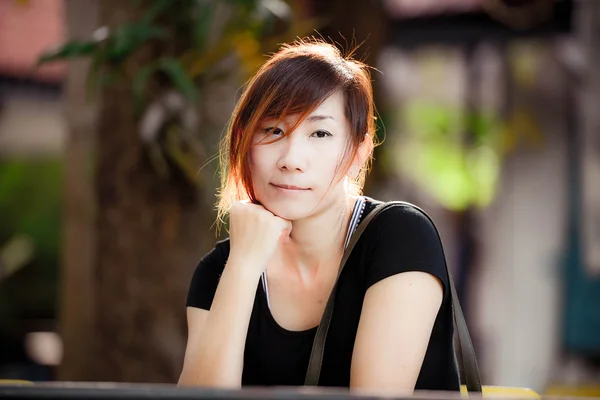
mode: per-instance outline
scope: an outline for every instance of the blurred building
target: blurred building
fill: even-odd
[[[585,52],[585,37],[581,34],[598,35],[596,31],[583,21],[571,1],[537,2],[538,8],[509,6],[537,3],[530,1],[427,1],[389,0],[384,3],[392,18],[390,38],[379,60],[388,115],[387,140],[395,143],[398,170],[403,184],[383,191],[386,197],[409,199],[425,207],[438,223],[468,316],[484,379],[487,384],[526,386],[542,391],[555,384],[585,385],[598,382],[600,371],[596,365],[600,351],[600,280],[589,270],[594,266],[582,258],[580,238],[581,222],[580,186],[581,172],[579,161],[583,155],[582,137],[597,134],[584,128],[586,118],[595,113],[584,106],[583,93],[590,90],[593,75],[574,77],[572,69],[578,52]],[[458,139],[467,144],[485,134],[500,138],[505,144],[491,151],[490,168],[498,168],[493,200],[482,208],[458,205],[451,192],[460,188],[458,184],[443,192],[443,180],[457,179],[457,174],[470,175],[448,161],[446,170],[426,170],[425,152],[436,150],[424,136],[449,129],[449,119],[461,114],[490,124],[488,128],[479,123],[478,132],[471,132],[468,126],[458,126]],[[453,142],[439,156],[452,160]],[[502,120],[496,133],[491,133],[494,118]],[[477,165],[473,164],[471,176],[477,176]],[[587,247],[600,246],[597,239]],[[471,233],[465,235],[465,220]],[[598,36],[589,36],[589,40],[597,42]]]
[[[60,161],[67,132],[63,111],[62,83],[66,73],[66,65],[60,63],[36,68],[37,59],[42,52],[59,45],[65,38],[64,2],[60,0],[34,0],[30,1],[0,1],[0,378],[23,378],[35,380],[52,380],[51,365],[55,365],[57,358],[51,361],[43,356],[49,351],[60,351],[56,343],[49,345],[48,339],[56,340],[56,335],[42,332],[55,330],[56,311],[55,307],[58,255],[60,200]]]
[[[64,14],[64,2],[60,0],[33,0],[29,1],[0,1],[0,155],[36,155],[60,152],[66,131],[61,100],[61,84],[66,72],[66,65],[59,63],[36,68],[37,59],[41,53],[59,45],[66,38],[66,30]]]

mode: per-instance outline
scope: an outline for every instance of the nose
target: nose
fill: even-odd
[[[279,169],[291,172],[296,171],[301,172],[305,171],[306,166],[307,152],[308,149],[303,144],[298,135],[291,134],[280,141],[280,148],[281,150],[277,165]]]

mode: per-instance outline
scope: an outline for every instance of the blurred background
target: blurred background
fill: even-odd
[[[600,394],[600,27],[600,0],[0,0],[0,379],[94,381],[175,382],[181,369],[186,340],[185,299],[193,270],[201,256],[215,245],[215,195],[218,184],[217,146],[243,84],[279,43],[314,34],[349,50],[361,43],[356,57],[372,64],[380,140],[365,194],[384,200],[398,199],[413,202],[425,209],[438,224],[474,341],[485,385],[527,386],[543,393]]]

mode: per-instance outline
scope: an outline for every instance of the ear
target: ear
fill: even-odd
[[[353,179],[357,177],[360,171],[365,165],[372,153],[373,149],[373,141],[369,133],[365,133],[363,140],[360,144],[356,155],[348,172],[348,176]]]

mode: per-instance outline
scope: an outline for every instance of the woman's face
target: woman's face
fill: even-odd
[[[250,166],[255,194],[259,202],[267,209],[279,217],[293,221],[305,218],[326,208],[345,194],[343,176],[346,172],[341,170],[341,164],[350,134],[350,128],[344,112],[344,98],[342,93],[338,91],[331,95],[316,109],[287,137],[269,144],[289,129],[296,121],[293,116],[277,125],[275,120],[265,121],[255,135],[254,143],[250,152]]]

